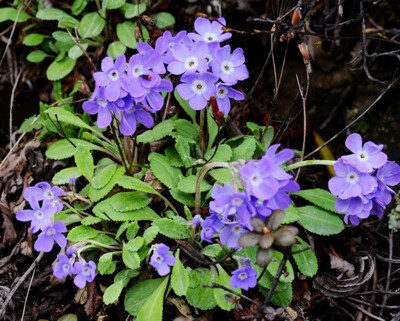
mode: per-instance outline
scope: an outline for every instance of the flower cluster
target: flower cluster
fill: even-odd
[[[201,239],[211,243],[214,236],[219,235],[221,243],[225,244],[230,248],[236,249],[240,248],[239,241],[241,236],[253,230],[252,221],[255,217],[263,222],[275,211],[279,209],[285,209],[289,207],[291,202],[288,192],[293,192],[299,190],[299,185],[292,180],[292,176],[284,171],[281,165],[292,158],[294,155],[293,151],[286,149],[277,152],[280,145],[274,145],[269,147],[265,155],[258,161],[251,160],[239,168],[239,178],[243,187],[243,191],[240,191],[235,184],[231,185],[228,184],[223,186],[216,184],[213,189],[211,195],[213,199],[210,203],[210,211],[211,215],[201,222]],[[240,287],[246,285],[243,290],[256,285],[252,280],[254,276],[250,271],[251,267],[248,264],[236,271],[231,282],[236,286]],[[248,277],[252,281],[247,281]]]
[[[332,194],[338,197],[335,204],[337,211],[346,214],[344,219],[347,224],[349,221],[354,225],[358,225],[360,219],[364,219],[372,215],[376,215],[382,217],[384,210],[391,200],[394,192],[389,186],[394,186],[400,183],[400,166],[394,162],[388,161],[386,154],[382,152],[383,145],[377,145],[369,141],[362,145],[362,139],[359,134],[355,133],[347,137],[345,145],[353,154],[340,157],[333,167],[337,176],[330,179],[329,184],[329,189]]]
[[[164,276],[168,274],[170,271],[170,266],[174,266],[175,264],[175,259],[173,255],[169,253],[170,248],[164,244],[161,243],[154,246],[154,251],[150,259],[150,265],[154,267],[156,269],[160,276]]]
[[[74,284],[79,288],[83,288],[86,286],[86,282],[92,282],[96,276],[96,264],[92,261],[86,262],[79,254],[79,253],[75,247],[69,247],[66,252],[66,254],[60,254],[57,256],[58,260],[54,267],[54,276],[60,279],[63,279],[69,275],[74,274]]]
[[[224,19],[220,18],[216,21],[211,22],[203,17],[195,20],[195,29],[197,33],[189,33],[182,31],[173,37],[168,30],[158,38],[154,47],[142,42],[137,45],[138,53],[131,56],[127,64],[125,55],[118,56],[115,61],[110,57],[105,57],[102,61],[100,71],[94,73],[95,89],[91,100],[83,103],[83,110],[89,114],[97,114],[97,127],[104,128],[111,124],[113,115],[119,120],[120,132],[126,136],[132,135],[136,130],[138,121],[148,128],[155,124],[151,113],[158,111],[162,108],[164,101],[162,93],[171,92],[173,88],[172,82],[160,76],[168,72],[174,75],[182,75],[180,79],[182,83],[177,86],[178,92],[183,99],[189,100],[189,105],[196,110],[204,109],[211,97],[215,97],[220,110],[226,115],[230,109],[230,98],[240,100],[244,98],[243,94],[230,87],[239,81],[248,78],[248,72],[244,63],[245,59],[242,49],[238,48],[231,53],[231,49],[229,45],[221,47],[220,43],[230,38],[232,34],[223,32]]]
[[[36,251],[50,252],[52,249],[55,241],[62,249],[66,247],[67,241],[63,233],[67,231],[65,224],[61,221],[55,222],[54,215],[58,213],[63,209],[63,205],[60,201],[60,196],[65,195],[65,192],[60,188],[56,186],[52,186],[46,182],[40,182],[34,186],[26,188],[23,195],[24,199],[29,202],[31,209],[20,210],[16,214],[17,220],[25,222],[31,221],[31,229],[33,233],[40,232],[34,246]]]
[[[34,246],[35,251],[50,252],[53,248],[54,242],[58,244],[63,252],[67,245],[67,239],[62,233],[68,231],[63,221],[55,221],[54,215],[60,212],[63,208],[60,197],[66,194],[59,186],[52,186],[46,182],[40,182],[34,186],[26,188],[23,195],[24,199],[29,202],[31,209],[21,210],[16,213],[17,220],[25,222],[31,221],[31,229],[33,233],[40,232]],[[91,282],[95,276],[96,264],[92,261],[86,263],[83,258],[78,255],[76,248],[71,247],[66,250],[66,255],[62,254],[57,255],[58,261],[54,267],[54,275],[58,278],[62,279],[71,273],[75,275],[74,282],[77,287],[82,288],[86,285],[86,281]]]
[[[251,217],[257,217],[265,221],[271,214],[274,210],[289,208],[291,200],[287,192],[293,192],[299,190],[299,185],[292,180],[292,175],[285,172],[281,166],[283,163],[291,159],[294,155],[293,151],[288,149],[284,149],[277,153],[277,151],[280,145],[274,145],[269,147],[266,153],[260,160],[256,161],[252,160],[240,168],[239,174],[244,190],[240,191],[236,188],[228,184],[223,186],[216,184],[214,187],[211,195],[214,200],[210,202],[210,211],[211,215],[202,222],[201,239],[211,243],[214,235],[219,234],[220,241],[225,244],[230,248],[239,248],[238,241],[241,235],[253,229],[251,222]]]
[[[256,286],[257,284],[257,272],[251,265],[250,259],[246,259],[244,260],[238,259],[239,264],[239,268],[235,270],[232,272],[232,276],[230,280],[230,283],[233,288],[240,288],[244,290],[247,290]]]

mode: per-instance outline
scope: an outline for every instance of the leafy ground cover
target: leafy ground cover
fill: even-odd
[[[182,3],[77,0],[63,3],[16,3],[0,7],[0,17],[6,37],[2,62],[9,69],[7,81],[12,84],[10,116],[5,127],[10,129],[0,168],[1,211],[0,318],[34,320],[179,320],[256,319],[397,320],[399,315],[398,296],[398,212],[396,189],[400,175],[396,134],[396,98],[398,54],[396,5],[389,1],[343,1],[335,4],[281,1],[220,3]],[[18,99],[33,91],[38,98],[30,99],[28,120],[20,113]]]

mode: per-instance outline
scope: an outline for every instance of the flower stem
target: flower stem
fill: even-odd
[[[333,160],[305,160],[307,161],[303,161],[292,164],[286,167],[287,172],[288,171],[296,169],[302,167],[314,165],[325,165],[332,166],[337,162]]]

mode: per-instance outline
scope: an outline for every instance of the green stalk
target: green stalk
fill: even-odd
[[[332,166],[337,162],[334,160],[305,160],[307,161],[303,161],[292,164],[286,167],[287,172],[288,171],[296,169],[302,167],[314,165],[323,165]]]

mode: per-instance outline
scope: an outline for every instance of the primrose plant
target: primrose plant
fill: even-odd
[[[195,20],[195,32],[181,31],[174,35],[167,31],[155,41],[154,47],[146,43],[137,43],[137,53],[131,56],[105,57],[101,64],[101,70],[94,73],[94,90],[91,98],[82,105],[86,114],[73,113],[71,106],[47,107],[42,114],[62,137],[47,149],[46,156],[51,159],[73,159],[70,167],[58,171],[51,181],[57,185],[66,185],[64,189],[42,182],[26,189],[23,195],[33,209],[17,212],[17,219],[31,222],[31,231],[40,233],[35,244],[36,251],[51,252],[55,241],[61,249],[54,266],[54,274],[58,279],[73,276],[75,285],[81,288],[99,276],[110,275],[103,299],[108,305],[124,297],[125,309],[138,320],[162,320],[164,296],[183,297],[191,307],[203,310],[219,307],[231,311],[239,300],[249,300],[240,291],[258,291],[266,297],[263,303],[256,303],[258,314],[274,316],[285,311],[269,305],[287,307],[291,302],[295,268],[304,276],[313,277],[318,271],[317,259],[309,244],[301,238],[305,232],[326,236],[340,233],[348,223],[356,224],[372,215],[382,216],[394,193],[391,187],[400,183],[400,166],[387,160],[383,146],[368,142],[363,145],[359,134],[351,134],[345,142],[352,154],[340,157],[337,161],[311,160],[294,163],[294,152],[277,144],[271,145],[274,129],[248,122],[248,135],[222,138],[224,117],[230,113],[231,105],[244,98],[243,93],[232,87],[248,77],[243,50],[239,48],[233,50],[224,42],[231,38],[224,18],[210,19],[200,17]],[[293,170],[307,165],[334,165],[336,176],[329,181],[329,191],[321,189],[301,189],[295,179]],[[88,115],[96,115],[96,125],[92,124]],[[171,111],[171,104],[179,105],[175,112]],[[301,197],[303,206],[295,205]]]

